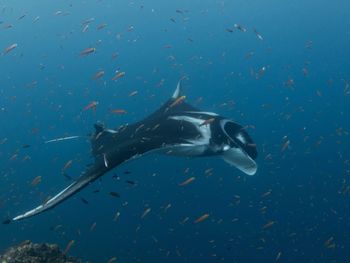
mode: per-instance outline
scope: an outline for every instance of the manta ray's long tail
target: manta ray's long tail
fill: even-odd
[[[56,195],[43,204],[33,209],[15,217],[13,219],[9,219],[3,222],[6,224],[10,223],[12,221],[16,221],[24,219],[41,213],[50,209],[54,207],[65,200],[73,195],[98,178],[106,172],[105,170],[100,168],[92,167],[81,176],[74,182],[66,188]]]

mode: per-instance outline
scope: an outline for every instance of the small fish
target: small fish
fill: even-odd
[[[116,192],[110,192],[109,194],[114,197],[120,198],[120,194]]]
[[[71,240],[71,242],[70,240],[66,247],[63,253],[65,255],[66,255],[74,244],[75,242],[75,240]]]
[[[129,171],[124,171],[124,174],[131,174],[131,172]]]
[[[3,52],[4,55],[7,54],[15,49],[18,45],[19,44],[16,43],[12,44],[6,48],[5,49]]]
[[[282,252],[281,251],[277,253],[275,261],[276,262],[281,258],[282,254]]]
[[[210,124],[215,121],[215,118],[210,118],[202,122],[199,126],[202,126]]]
[[[116,59],[118,57],[118,53],[113,53],[111,57],[112,59]]]
[[[259,38],[257,39],[263,40],[263,36],[262,38],[261,34],[259,34],[259,33],[255,28],[254,31],[255,35]]]
[[[164,212],[167,212],[169,208],[173,207],[172,206],[170,203],[164,208]]]
[[[99,193],[101,191],[97,189],[98,190],[95,190],[91,193]]]
[[[71,166],[73,162],[73,160],[69,160],[69,162],[68,160],[62,169],[62,171],[64,171],[68,169],[70,166],[71,168]]]
[[[135,185],[136,183],[135,182],[130,180],[126,180],[125,182],[131,185]]]
[[[90,228],[90,232],[92,232],[95,228],[97,224],[95,221],[91,226]]]
[[[26,15],[27,14],[24,14],[17,19],[18,20],[19,20],[23,19]]]
[[[174,107],[182,103],[186,98],[186,96],[182,95],[184,96],[181,96],[174,101],[169,107],[170,108]]]
[[[112,79],[112,81],[114,81],[122,77],[127,73],[124,72],[120,72],[116,74]]]
[[[113,221],[117,221],[120,216],[121,213],[118,211],[117,211],[113,219]]]
[[[88,111],[86,110],[93,109],[95,112],[96,110],[96,106],[97,108],[98,102],[96,101],[92,101],[92,102],[85,107],[84,107],[83,111]]]
[[[103,75],[104,77],[105,72],[104,71],[100,71],[96,73],[93,77],[93,79],[96,79],[94,80],[101,78]]]
[[[86,199],[82,198],[81,197],[81,201],[85,204],[89,204],[89,203]]]
[[[61,15],[63,12],[59,10],[60,11],[57,11],[53,14],[56,16]]]
[[[12,220],[11,219],[7,219],[2,222],[4,224],[10,224]]]
[[[84,49],[84,50],[80,52],[80,56],[85,56],[89,54],[94,53],[96,50],[96,48],[88,48]]]
[[[24,148],[29,148],[31,146],[27,144],[23,144],[25,145],[22,145],[22,148],[26,149]]]
[[[269,221],[269,222],[262,226],[263,231],[264,230],[269,228],[273,226],[276,222],[274,221]]]
[[[16,152],[15,154],[14,154],[10,157],[10,161],[13,161],[17,159],[18,155]]]
[[[40,176],[38,176],[34,178],[31,183],[32,186],[36,186],[37,185],[42,181],[42,177]]]
[[[8,24],[3,26],[5,27],[3,28],[8,29],[13,27],[13,25],[12,24]]]
[[[142,213],[141,218],[142,219],[148,215],[146,214],[149,214],[151,210],[151,208],[146,208],[148,209],[144,209],[146,210]]]
[[[269,190],[261,195],[261,199],[262,198],[269,196],[272,192],[271,188],[270,190]]]
[[[281,152],[284,152],[288,147],[289,149],[290,142],[288,139],[282,146],[281,148]]]
[[[84,33],[88,31],[89,25],[90,24],[87,24],[83,27],[82,32]]]
[[[111,113],[122,115],[122,114],[126,114],[128,112],[126,110],[122,109],[115,109],[110,111],[113,112]]]
[[[196,224],[201,222],[205,220],[209,217],[209,214],[205,213],[207,214],[204,214],[198,218],[192,223],[195,224]]]
[[[97,27],[97,30],[100,30],[106,27],[108,25],[105,23],[101,24]]]
[[[138,94],[138,91],[134,91],[132,92],[127,96],[131,97],[134,96]]]
[[[334,237],[332,236],[324,242],[324,247],[327,248],[335,248]]]
[[[82,24],[83,25],[89,24],[90,23],[94,21],[96,19],[92,17],[93,18],[89,18],[83,21]]]
[[[238,24],[234,24],[234,27],[239,30],[243,32],[246,32],[248,30],[242,26]]]
[[[190,177],[190,178],[179,184],[179,186],[183,186],[187,185],[195,180],[195,177]]]
[[[108,263],[112,263],[117,261],[117,258],[115,257],[110,258],[107,262]]]
[[[179,223],[183,225],[184,224],[189,220],[189,217],[186,217]]]

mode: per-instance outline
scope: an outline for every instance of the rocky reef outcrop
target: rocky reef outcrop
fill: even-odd
[[[32,243],[31,241],[25,241],[20,244],[9,248],[0,256],[0,263],[81,263],[82,261],[66,255],[61,251],[58,245],[45,243],[39,244]]]

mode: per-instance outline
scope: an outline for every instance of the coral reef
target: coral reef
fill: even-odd
[[[38,244],[33,243],[30,241],[25,241],[20,244],[9,248],[3,255],[0,255],[0,263],[81,263],[81,261],[77,259],[70,257],[66,255],[61,251],[57,245],[53,244],[46,244],[48,243]]]

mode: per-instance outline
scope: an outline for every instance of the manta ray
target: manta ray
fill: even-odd
[[[117,129],[109,129],[100,124],[94,124],[95,131],[90,137],[94,164],[89,168],[75,181],[56,195],[44,203],[33,209],[4,222],[8,223],[28,218],[37,215],[54,207],[71,197],[94,181],[121,164],[138,158],[150,153],[160,153],[168,155],[191,157],[220,156],[231,165],[248,175],[254,175],[258,169],[255,161],[257,157],[257,149],[252,139],[243,126],[231,120],[212,112],[201,111],[184,101],[185,97],[182,92],[180,79],[171,98],[152,114],[140,121],[132,124],[121,126]]]

